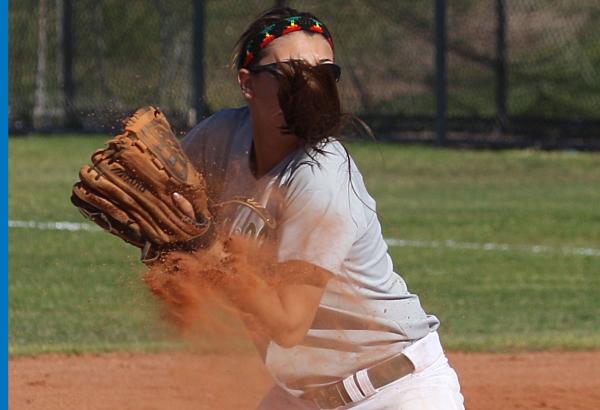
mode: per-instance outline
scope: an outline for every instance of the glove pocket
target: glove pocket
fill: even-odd
[[[141,206],[139,200],[130,194],[133,190],[129,189],[125,190],[122,187],[130,188],[119,179],[110,179],[104,174],[93,168],[86,165],[80,170],[80,180],[88,187],[92,187],[93,191],[98,193],[98,196],[103,197],[132,217],[138,224],[142,232],[142,236],[154,244],[161,245],[167,244],[174,241],[164,230],[155,216]]]

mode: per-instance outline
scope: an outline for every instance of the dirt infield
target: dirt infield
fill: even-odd
[[[35,358],[17,358],[9,361],[9,408],[14,409],[95,409],[149,410],[154,409],[192,410],[209,409],[253,409],[272,383],[257,356],[240,354],[233,356],[178,353],[158,354],[111,354],[92,356],[43,356]],[[499,409],[600,409],[600,352],[557,352],[502,354],[469,354],[454,352],[448,355],[460,378],[468,409],[494,410]]]

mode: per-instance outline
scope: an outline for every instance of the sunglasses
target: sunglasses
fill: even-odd
[[[248,67],[248,70],[253,73],[257,73],[265,71],[271,73],[275,75],[281,75],[283,74],[280,69],[280,64],[290,64],[290,61],[283,61],[267,64]],[[338,82],[340,78],[341,74],[341,67],[337,64],[326,62],[318,65],[319,68],[324,68],[330,71],[336,82]],[[315,67],[314,65],[310,67]]]

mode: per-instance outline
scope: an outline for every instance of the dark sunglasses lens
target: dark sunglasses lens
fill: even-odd
[[[339,81],[341,73],[341,67],[336,64],[330,63],[323,63],[321,64],[313,67],[320,69],[318,70],[325,70],[330,73],[337,83],[337,81]]]
[[[251,67],[249,70],[252,72],[257,73],[263,71],[269,72],[274,75],[279,76],[284,75],[280,67],[281,64],[285,64],[287,62],[282,62],[280,63],[272,63],[260,66]],[[320,67],[324,67],[331,72],[336,82],[339,81],[341,74],[341,68],[339,65],[331,63],[324,63],[317,66]]]
[[[336,64],[328,64],[326,65],[330,66],[336,82],[339,81],[341,74],[341,67]]]

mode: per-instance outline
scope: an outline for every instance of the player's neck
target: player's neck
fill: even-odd
[[[256,178],[258,178],[266,174],[290,154],[301,146],[297,137],[289,134],[283,134],[279,128],[272,125],[262,126],[254,121],[253,126],[254,169]]]

